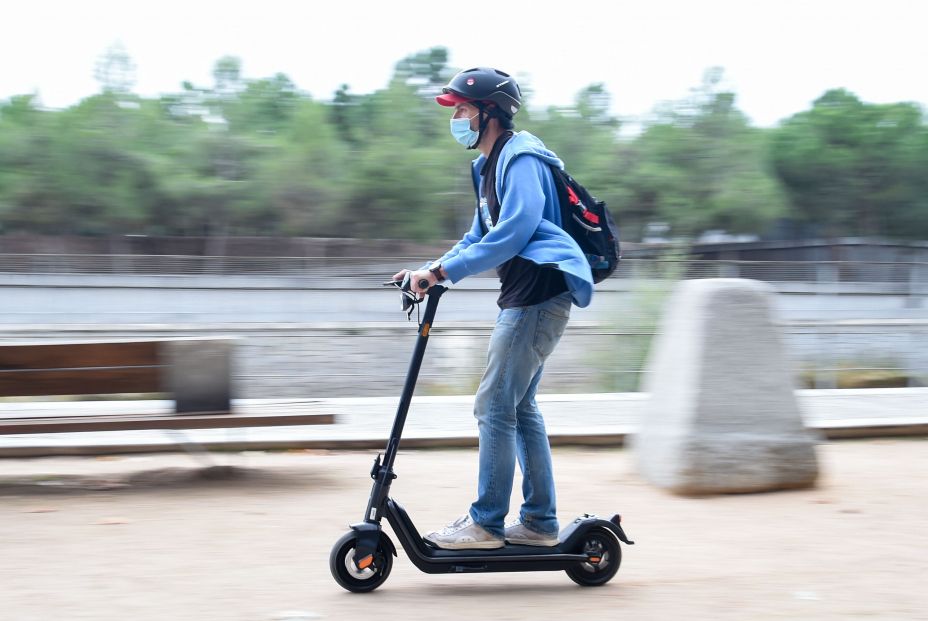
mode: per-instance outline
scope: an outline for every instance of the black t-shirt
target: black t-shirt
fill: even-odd
[[[501,284],[501,292],[497,302],[499,308],[511,308],[539,304],[568,290],[562,272],[551,265],[540,265],[519,256],[515,256],[496,268]],[[496,141],[480,172],[482,178],[480,202],[486,201],[493,225],[499,220],[500,205],[495,191],[496,167],[499,155],[503,147],[513,135],[512,131],[503,133]],[[478,215],[483,223],[483,214]]]

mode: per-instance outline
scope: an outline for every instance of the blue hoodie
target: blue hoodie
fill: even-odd
[[[469,276],[493,269],[517,255],[540,265],[552,265],[564,273],[565,281],[572,295],[573,303],[580,307],[589,306],[593,291],[593,280],[589,264],[577,243],[562,228],[557,194],[549,164],[563,169],[563,162],[537,138],[524,130],[515,134],[504,146],[497,161],[496,192],[500,202],[500,211],[497,223],[484,235],[478,208],[470,231],[439,260],[452,283]],[[472,177],[479,202],[480,171],[486,159],[482,154],[472,162]]]

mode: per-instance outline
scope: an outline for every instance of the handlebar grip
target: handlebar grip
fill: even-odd
[[[429,288],[429,283],[427,279],[420,279],[418,282],[418,287],[423,290],[425,290]]]

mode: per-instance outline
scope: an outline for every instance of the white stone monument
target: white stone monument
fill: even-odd
[[[763,282],[743,279],[704,279],[682,281],[675,289],[666,308],[660,329],[653,343],[646,371],[645,390],[651,394],[633,443],[641,473],[655,485],[683,495],[756,492],[812,486],[818,473],[815,451],[817,435],[804,427],[779,329],[773,322],[775,291]]]

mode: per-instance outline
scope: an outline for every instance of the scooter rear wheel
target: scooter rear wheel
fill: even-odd
[[[593,528],[584,537],[580,552],[591,556],[591,562],[584,562],[565,570],[568,576],[575,582],[583,586],[600,586],[608,582],[618,571],[621,561],[621,549],[617,539],[613,533],[604,528]]]
[[[392,568],[393,559],[389,547],[384,541],[386,535],[381,534],[372,564],[364,569],[358,569],[354,564],[357,535],[352,531],[342,536],[334,545],[330,555],[330,570],[337,583],[348,591],[360,593],[372,591],[381,585],[388,577]]]

